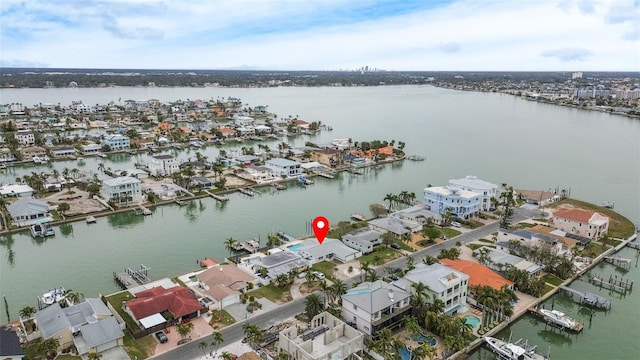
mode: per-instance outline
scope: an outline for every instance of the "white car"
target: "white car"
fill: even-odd
[[[313,275],[318,279],[321,280],[325,279],[325,275],[322,273],[318,271],[313,271]]]
[[[451,226],[459,228],[461,227],[461,224],[458,222],[453,222],[452,221]]]

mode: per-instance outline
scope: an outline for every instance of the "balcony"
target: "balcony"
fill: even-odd
[[[403,316],[411,310],[411,306],[408,304],[403,307],[395,308],[394,307],[391,313],[386,312],[382,314],[381,318],[372,321],[371,323],[372,327],[377,328],[389,327],[402,320]]]

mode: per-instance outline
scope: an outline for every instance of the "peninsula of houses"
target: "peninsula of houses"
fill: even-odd
[[[170,279],[148,280],[144,268],[117,275],[125,290],[99,299],[72,299],[66,297],[42,309],[22,312],[17,333],[29,352],[103,353],[125,348],[131,356],[171,358],[177,346],[182,354],[204,359],[261,358],[313,360],[334,359],[381,359],[444,358],[471,348],[541,302],[576,277],[635,238],[635,226],[611,210],[567,198],[564,193],[519,190],[467,176],[442,185],[424,187],[420,201],[415,202],[410,194],[387,195],[388,210],[369,219],[337,223],[322,244],[313,239],[297,239],[282,232],[271,234],[265,247],[249,243],[241,247],[232,237],[224,243],[230,254],[221,264],[212,259],[202,259],[202,269]],[[289,160],[277,157],[270,168],[281,169],[276,177],[298,177]],[[244,341],[229,329],[242,325]],[[125,336],[142,345],[122,347]],[[277,325],[264,326],[267,316],[278,320]],[[353,153],[337,151],[343,156]]]

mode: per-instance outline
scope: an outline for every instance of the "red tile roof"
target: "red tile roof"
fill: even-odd
[[[553,212],[553,216],[585,223],[588,223],[591,218],[595,213],[594,211],[585,210],[581,209],[559,209]],[[599,214],[604,217],[606,216]]]
[[[491,270],[485,266],[471,261],[459,259],[452,260],[447,258],[439,260],[441,263],[455,270],[463,273],[469,275],[469,286],[489,286],[494,289],[499,290],[505,285],[511,287],[514,283]]]
[[[137,293],[136,299],[130,300],[126,302],[126,306],[129,308],[136,319],[141,319],[148,316],[165,311],[169,311],[176,319],[202,309],[202,305],[197,300],[185,287],[177,286],[167,289],[159,286]]]

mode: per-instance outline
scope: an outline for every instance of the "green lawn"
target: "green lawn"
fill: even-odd
[[[457,230],[449,228],[443,228],[441,229],[440,229],[443,235],[447,237],[447,239],[450,239],[460,234],[461,234],[461,232]]]
[[[545,284],[545,287],[543,291],[542,290],[542,295],[546,294],[554,289],[555,289],[555,287],[548,285],[550,284]]]
[[[118,313],[122,317],[126,324],[127,328],[134,333],[140,330],[138,325],[122,308],[124,302],[133,299],[134,297],[130,292],[124,291],[113,295],[104,299],[109,302]]]
[[[544,281],[555,286],[556,286],[560,285],[563,281],[563,280],[551,274],[547,274],[542,277],[542,278]]]
[[[407,244],[399,240],[397,241],[395,241],[393,242],[402,248],[400,249],[411,252],[415,252],[416,250],[411,247]]]
[[[581,255],[587,257],[594,258],[606,251],[607,249],[604,245],[598,244],[591,242],[586,248],[581,251]]]
[[[378,246],[373,252],[362,256],[358,259],[362,263],[368,263],[376,265],[381,265],[402,256],[403,255],[393,249],[382,246]],[[378,259],[381,261],[377,264],[374,264],[376,259]]]
[[[517,226],[521,228],[530,228],[535,226],[534,224],[521,222],[522,223],[518,223]]]
[[[256,298],[266,298],[274,302],[281,303],[285,295],[290,298],[290,291],[289,287],[278,288],[270,284],[259,288],[246,293],[249,296],[253,296]]]
[[[333,262],[327,261],[323,261],[315,264],[311,267],[311,270],[316,271],[322,272],[327,278],[332,279],[334,278],[333,273],[334,275],[334,267],[336,266]]]
[[[61,354],[56,357],[56,360],[81,360],[82,358],[82,357],[74,355],[66,354]]]
[[[618,238],[627,238],[631,236],[636,232],[635,225],[630,220],[611,209],[606,208],[593,204],[573,199],[568,199],[568,198],[552,204],[548,207],[556,208],[564,204],[569,204],[575,207],[589,210],[596,211],[609,217],[610,221],[608,236]]]
[[[229,325],[235,323],[236,321],[226,310],[222,310],[222,313],[218,310],[212,310],[212,320],[210,323],[211,326],[214,323],[219,322],[223,324],[224,325]]]
[[[618,245],[623,241],[619,240],[618,240],[610,238],[606,238],[601,240],[602,243],[614,247]]]
[[[494,248],[497,246],[493,245],[488,245],[475,243],[471,243],[466,245],[468,247],[473,251],[481,247],[489,247]]]
[[[153,354],[157,343],[153,336],[154,335],[148,335],[136,340],[125,330],[124,344],[124,348],[127,353],[131,359],[143,359],[151,357]]]
[[[493,244],[493,241],[492,241],[488,239],[486,239],[482,238],[477,241],[485,243]]]
[[[467,227],[474,229],[478,228],[485,225],[484,224],[484,223],[474,220],[468,220],[467,223]]]

